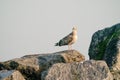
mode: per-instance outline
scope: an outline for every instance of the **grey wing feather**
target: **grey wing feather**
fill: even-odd
[[[72,33],[71,33],[59,41],[59,46],[66,45],[67,45],[72,41],[73,37],[72,38]]]

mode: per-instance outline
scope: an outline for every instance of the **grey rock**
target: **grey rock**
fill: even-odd
[[[85,57],[77,51],[75,50],[64,50],[66,51],[54,52],[56,53],[42,54],[36,54],[23,56],[23,57],[11,60],[1,63],[0,64],[0,70],[5,70],[3,69],[12,70],[17,70],[21,72],[26,80],[40,80],[41,76],[41,71],[42,73],[45,69],[46,70],[54,64],[59,63],[69,63],[76,62],[80,62],[86,59],[85,58]]]
[[[8,70],[10,71],[6,70],[2,70],[1,72],[0,70],[0,80],[25,80],[21,73],[19,71],[13,70]]]
[[[115,73],[120,71],[120,23],[118,24],[117,24],[111,27],[103,29],[104,30],[100,30],[96,32],[93,34],[91,43],[89,49],[89,55],[90,59],[98,60],[102,60],[106,61],[107,64],[112,72],[116,72]],[[116,78],[119,77],[114,75],[115,79]]]
[[[104,61],[100,61],[88,60],[90,61],[86,61],[79,63],[81,62],[66,63],[68,64],[63,63],[59,63],[55,64],[48,70],[43,72],[41,78],[41,80],[113,80],[113,77],[109,70],[108,66],[107,65]]]
[[[113,76],[113,80],[120,80],[120,71],[113,71],[115,72],[111,72]]]

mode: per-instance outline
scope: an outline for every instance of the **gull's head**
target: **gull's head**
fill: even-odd
[[[77,31],[77,27],[73,27],[72,29],[73,31]]]

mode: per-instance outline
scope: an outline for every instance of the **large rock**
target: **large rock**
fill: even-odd
[[[3,70],[1,71],[0,72],[0,80],[25,80],[21,73],[18,71],[13,70],[7,71],[8,70]]]
[[[91,60],[89,61],[85,61],[82,63],[78,62],[70,63],[64,64],[66,63],[59,63],[55,64],[48,70],[43,72],[41,78],[41,80],[113,80],[113,76],[111,74],[107,65],[104,61],[97,61]]]
[[[117,24],[113,26],[112,27],[106,28],[102,30],[100,30],[96,32],[93,34],[91,43],[89,49],[89,55],[90,59],[99,60],[105,60],[111,71],[116,72],[114,73],[118,72],[120,72],[120,24]],[[120,73],[119,73],[116,75],[120,74]]]
[[[76,62],[80,62],[86,59],[85,58],[85,57],[77,51],[75,50],[65,50],[67,51],[62,51],[54,53],[48,54],[42,54],[28,55],[21,58],[19,58],[11,60],[1,63],[0,64],[0,70],[5,70],[3,69],[12,70],[17,70],[21,72],[26,80],[40,80],[41,76],[41,71],[42,73],[45,69],[46,70],[54,64],[59,63],[67,63]]]

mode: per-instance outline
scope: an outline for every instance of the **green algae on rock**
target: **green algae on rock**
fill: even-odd
[[[108,65],[110,70],[114,72],[113,73],[117,71],[118,73],[120,70],[120,23],[115,25],[114,26],[103,29],[98,31],[93,34],[91,43],[89,49],[89,55],[90,59],[98,60],[102,60],[106,61],[107,65]],[[115,76],[113,77],[118,78],[120,75],[119,76]]]

